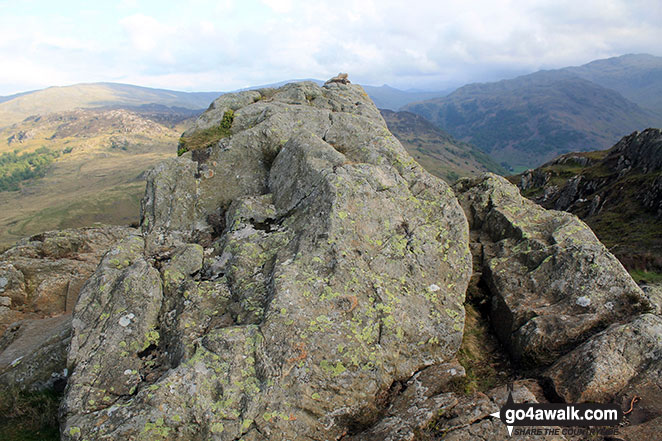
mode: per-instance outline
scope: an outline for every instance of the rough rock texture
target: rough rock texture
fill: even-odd
[[[205,130],[219,124],[228,110],[235,112],[230,136],[205,150],[197,150],[165,163],[150,172],[143,207],[143,237],[132,236],[108,254],[82,290],[74,315],[69,365],[72,373],[62,407],[63,439],[268,440],[332,440],[362,432],[378,421],[396,384],[414,380],[422,369],[451,361],[461,342],[464,322],[463,302],[471,269],[468,224],[449,186],[423,171],[388,131],[379,113],[360,86],[332,82],[321,88],[311,83],[290,84],[281,88],[222,95],[199,120],[194,130]]]
[[[109,227],[74,229],[42,233],[20,241],[13,247],[0,254],[0,336],[11,323],[21,320],[47,317],[71,311],[78,297],[78,293],[85,280],[92,274],[103,254],[116,242],[134,230],[124,227]]]
[[[437,423],[437,428],[439,432],[444,434],[443,441],[474,441],[478,440],[493,441],[505,441],[513,438],[508,435],[506,426],[498,419],[490,416],[491,414],[499,411],[501,407],[506,403],[509,391],[505,385],[484,393],[478,393],[472,396],[455,396],[455,403],[446,409]],[[514,403],[534,403],[539,402],[526,381],[514,382],[512,391]],[[563,436],[538,436],[534,435],[525,439],[529,440],[561,441],[567,439]]]
[[[32,320],[25,320],[16,323],[9,327],[0,339],[0,392],[11,390],[24,390],[33,391],[54,388],[61,391],[67,376],[66,367],[67,351],[71,336],[71,315],[63,315],[57,317]]]
[[[386,410],[378,423],[369,429],[347,440],[350,441],[368,441],[372,440],[397,441],[412,441],[417,439],[417,435],[437,418],[440,413],[457,404],[458,400],[454,394],[446,391],[452,389],[452,381],[465,375],[464,369],[459,363],[455,362],[432,366],[416,374],[404,384],[396,384],[397,389],[390,392],[395,397]]]
[[[123,237],[136,230],[123,227],[103,227],[46,232],[20,241],[0,256],[0,392],[12,390],[41,390],[54,387],[59,389],[66,379],[66,367],[67,351],[71,336],[71,311],[78,298],[79,291],[85,280],[92,274],[105,251]]]
[[[550,382],[556,394],[566,402],[604,402],[612,399],[632,381],[641,381],[638,376],[654,380],[659,390],[662,385],[660,378],[662,371],[662,317],[651,314],[644,314],[629,323],[611,326],[563,357],[546,370],[545,376]]]
[[[650,307],[648,300],[620,263],[597,239],[588,227],[572,214],[546,210],[519,195],[518,189],[503,178],[489,174],[478,178],[459,180],[454,187],[471,225],[475,264],[482,264],[482,278],[492,294],[490,309],[491,320],[496,333],[515,359],[534,366],[550,364],[561,355],[611,323],[625,319]]]
[[[617,402],[626,413],[625,422],[619,430],[619,436],[626,440],[657,439],[662,427],[662,332],[662,316],[651,314],[642,314],[626,324],[614,324],[561,358],[544,372],[543,377],[552,393],[562,400],[568,402]]]

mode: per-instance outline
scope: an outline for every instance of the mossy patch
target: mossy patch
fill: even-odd
[[[630,274],[634,280],[638,283],[651,284],[662,284],[662,273],[650,271],[634,270],[630,270]]]
[[[231,128],[234,118],[234,112],[231,110],[227,110],[224,114],[222,119],[219,125],[203,130],[197,131],[188,136],[182,136],[179,141],[177,154],[180,156],[188,151],[199,150],[212,146],[222,139],[231,136]]]

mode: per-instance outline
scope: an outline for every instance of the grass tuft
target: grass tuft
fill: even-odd
[[[224,114],[220,124],[217,126],[202,130],[197,131],[188,136],[182,136],[179,141],[177,154],[180,156],[189,151],[203,149],[215,145],[218,141],[231,135],[231,128],[234,118],[234,112],[231,110],[227,110]]]

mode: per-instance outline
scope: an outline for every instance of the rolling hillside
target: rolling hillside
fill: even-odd
[[[145,184],[142,178],[144,171],[166,158],[174,156],[178,138],[189,122],[185,113],[177,123],[174,114],[162,115],[170,124],[122,109],[91,109],[63,112],[29,118],[22,122],[0,130],[0,179],[0,183],[9,183],[8,188],[0,192],[0,249],[7,247],[20,238],[46,230],[106,224],[127,225],[137,221],[139,214],[139,202],[143,195]],[[44,172],[33,177],[36,165],[45,164]]]
[[[126,107],[149,105],[158,105],[188,109],[194,109],[200,111],[208,106],[220,93],[214,92],[187,93],[161,89],[155,89],[123,84],[111,83],[91,83],[60,87],[52,87],[36,91],[15,95],[4,101],[0,98],[0,127],[7,126],[22,121],[29,116],[70,111],[79,108]]]

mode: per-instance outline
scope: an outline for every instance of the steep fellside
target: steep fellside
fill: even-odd
[[[567,154],[536,169],[511,178],[511,181],[518,184],[523,194],[545,207],[572,212],[586,221],[600,238],[629,269],[662,273],[662,132],[658,129],[650,129],[624,137],[608,151]]]
[[[230,135],[209,146],[161,164],[150,173],[143,208],[144,236],[134,236],[110,251],[82,290],[74,315],[69,364],[71,373],[62,409],[64,439],[106,439],[331,440],[370,425],[379,417],[393,385],[432,365],[451,361],[461,342],[464,322],[463,300],[471,269],[466,218],[449,187],[416,164],[387,129],[377,109],[359,86],[331,83],[321,88],[311,82],[223,96],[215,101],[184,138],[205,132],[233,114]]]
[[[583,151],[609,147],[626,133],[656,125],[662,120],[662,116],[641,108],[618,93],[565,71],[541,71],[533,74],[495,83],[473,84],[462,87],[446,97],[408,105],[402,109],[421,115],[457,138],[471,143],[484,150],[499,162],[504,162],[515,169],[536,166],[561,154],[573,151]]]
[[[597,60],[581,66],[564,68],[564,70],[575,74],[585,79],[618,92],[631,101],[644,108],[652,110],[662,115],[662,57],[645,54],[630,54],[607,59]]]
[[[429,172],[451,184],[460,177],[473,176],[486,172],[494,172],[500,174],[506,174],[505,169],[493,161],[486,153],[467,143],[456,141],[453,137],[439,129],[422,117],[409,112],[396,112],[381,109],[381,113],[388,126],[389,130],[396,136],[411,156]]]

